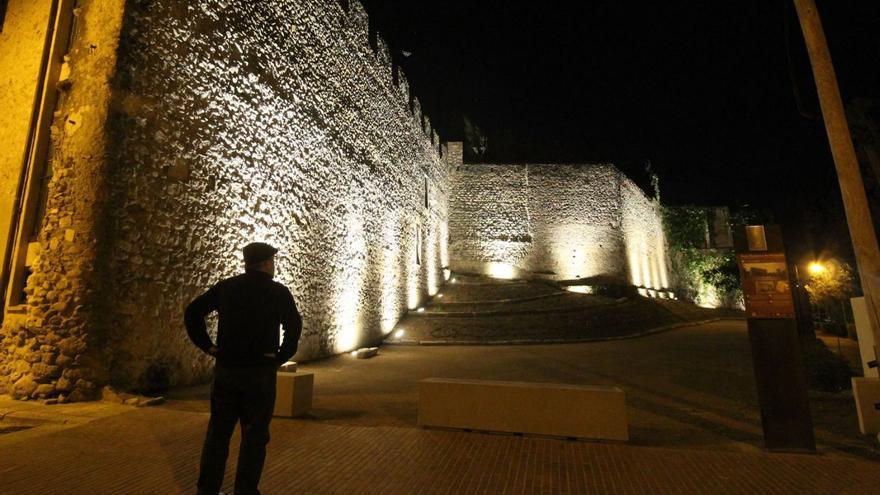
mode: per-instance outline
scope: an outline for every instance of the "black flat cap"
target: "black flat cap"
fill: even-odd
[[[252,265],[267,260],[276,254],[279,250],[268,244],[260,242],[254,242],[245,246],[242,251],[244,259],[246,265]]]

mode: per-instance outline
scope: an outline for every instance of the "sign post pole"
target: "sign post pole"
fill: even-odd
[[[781,232],[778,226],[742,226],[735,232],[734,240],[747,314],[748,330],[762,420],[765,447],[772,451],[815,451],[815,442],[808,397],[804,363],[801,353],[790,277],[784,253]]]

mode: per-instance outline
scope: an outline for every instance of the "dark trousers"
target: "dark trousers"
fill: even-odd
[[[202,452],[198,491],[200,495],[216,495],[221,487],[228,455],[230,438],[237,422],[241,423],[241,440],[236,473],[234,494],[239,495],[259,495],[258,486],[262,471],[269,437],[269,426],[273,413],[276,389],[276,370],[275,366],[265,367],[228,367],[216,366],[211,392],[211,416]]]

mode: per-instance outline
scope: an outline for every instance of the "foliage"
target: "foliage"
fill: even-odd
[[[856,291],[852,269],[848,264],[834,261],[821,262],[824,270],[818,273],[810,273],[805,287],[814,308],[814,318],[821,322],[821,327],[825,332],[837,335],[847,335],[846,321],[847,322],[846,308],[849,298],[853,296]]]
[[[662,215],[668,243],[671,249],[679,250],[704,247],[708,215],[706,209],[692,206],[674,207],[662,207]]]
[[[744,206],[745,207],[732,208],[729,213],[729,221],[731,226],[756,225],[763,225],[776,223],[772,213],[768,211],[760,210]]]
[[[801,338],[801,347],[804,360],[809,388],[827,392],[836,392],[851,388],[851,379],[853,373],[846,361],[841,357],[829,350],[822,341],[813,337]]]
[[[732,251],[721,251],[714,259],[714,266],[705,268],[702,272],[702,281],[715,287],[719,290],[726,293],[731,293],[741,290],[740,274],[735,255]]]
[[[820,307],[829,307],[833,305],[838,305],[841,300],[847,300],[855,291],[853,275],[850,266],[846,263],[826,262],[822,264],[825,268],[821,273],[811,273],[809,280],[805,287],[813,304]]]
[[[684,298],[692,300],[698,304],[718,306],[736,306],[742,299],[738,269],[735,256],[730,249],[706,249],[706,240],[709,217],[707,208],[684,206],[686,207],[663,208],[664,225],[673,265],[678,277],[678,290]]]

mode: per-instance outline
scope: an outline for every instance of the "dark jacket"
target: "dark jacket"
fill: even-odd
[[[219,317],[217,335],[217,364],[224,366],[254,366],[274,364],[279,366],[289,360],[296,352],[302,328],[302,321],[291,293],[285,286],[272,280],[270,275],[257,271],[247,271],[246,273],[223,280],[191,302],[185,310],[184,322],[190,339],[206,353],[213,344],[207,331],[205,317],[216,310]],[[284,339],[280,344],[279,324],[284,328]],[[270,353],[275,357],[266,357]]]

